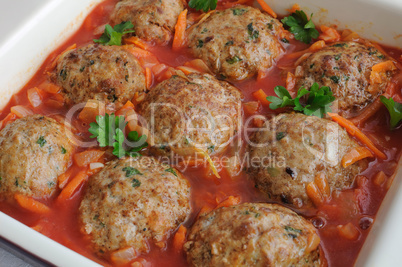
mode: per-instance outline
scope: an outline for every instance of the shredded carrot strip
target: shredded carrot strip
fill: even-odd
[[[291,9],[287,9],[287,11],[291,13],[295,13],[297,10],[301,10],[300,5],[299,7],[299,3],[298,5],[297,3],[293,5]]]
[[[293,91],[296,85],[296,78],[294,74],[290,72],[287,73],[286,84],[286,89],[289,91]]]
[[[14,196],[15,199],[21,207],[30,211],[36,213],[42,214],[50,212],[50,208],[48,207],[44,204],[33,199],[33,198],[17,193]]]
[[[73,178],[61,192],[59,196],[58,197],[58,201],[60,201],[62,202],[67,200],[72,197],[74,193],[87,178],[88,176],[87,174],[87,170],[82,170]]]
[[[183,247],[184,244],[186,240],[187,228],[182,225],[181,225],[178,230],[174,236],[173,241],[173,248],[178,252],[182,251]]]
[[[71,169],[70,167],[65,173],[61,174],[58,178],[58,184],[60,189],[63,189],[69,180],[72,175],[73,171],[72,167]]]
[[[222,207],[228,207],[239,204],[241,200],[242,199],[238,196],[229,196],[226,200],[222,201],[216,208],[216,209]]]
[[[175,27],[175,33],[172,46],[173,50],[178,50],[184,47],[186,39],[185,33],[187,25],[187,14],[188,10],[186,9],[180,13]]]
[[[323,40],[321,40],[312,44],[308,49],[296,52],[286,55],[287,58],[296,58],[300,57],[306,53],[312,52],[316,52],[325,47],[326,44],[325,43]]]
[[[351,122],[358,126],[362,125],[362,124],[375,114],[384,106],[380,100],[379,96],[373,103],[364,109],[362,113],[355,117],[350,119]],[[388,94],[386,97],[388,98]],[[384,96],[386,95],[385,93]]]
[[[145,58],[153,56],[154,55],[150,52],[145,50],[138,47],[134,47],[126,45],[127,46],[124,46],[126,50],[130,52],[132,54],[138,59]]]
[[[359,147],[351,149],[347,154],[345,154],[342,159],[342,164],[343,168],[345,168],[349,166],[362,159],[369,157],[373,157],[373,155],[370,150],[365,147]]]
[[[212,171],[215,176],[220,179],[221,178],[218,171],[211,158],[207,152],[201,149],[195,148],[198,153],[200,153],[209,164]]]
[[[318,187],[314,181],[312,182],[310,182],[306,187],[306,192],[308,196],[314,204],[317,207],[324,203],[324,199]]]
[[[150,69],[151,68],[146,67],[148,68],[145,68],[145,72],[146,76],[145,74],[146,80],[146,88],[149,90],[152,85],[153,80],[152,77],[152,73]]]
[[[270,103],[267,99],[267,94],[261,89],[258,90],[252,93],[253,97],[254,97],[261,102],[262,105],[268,106]]]
[[[82,167],[89,165],[90,163],[98,161],[103,155],[104,155],[105,151],[94,149],[89,149],[91,150],[87,150],[80,153],[76,153],[73,158],[75,163],[77,166]]]
[[[362,132],[350,121],[344,118],[337,114],[333,113],[328,113],[329,116],[336,122],[341,126],[344,127],[347,132],[358,139],[370,149],[375,155],[381,159],[386,159],[387,157],[384,153],[377,149],[373,142]]]
[[[213,208],[211,206],[208,205],[204,206],[203,206],[197,216],[198,219],[199,217],[204,215],[207,214],[213,210]]]
[[[337,30],[333,28],[325,26],[326,25],[321,25],[321,29],[322,33],[319,35],[318,39],[323,40],[326,42],[336,42],[340,40],[341,38],[341,36]]]
[[[274,18],[277,18],[277,15],[271,8],[264,0],[257,0],[257,1],[265,12],[266,12],[271,16]]]
[[[151,47],[148,44],[139,38],[135,36],[132,36],[132,37],[124,39],[125,44],[133,44],[138,47],[145,50],[147,50]]]

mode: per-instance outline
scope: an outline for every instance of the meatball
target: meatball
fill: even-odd
[[[179,15],[184,9],[183,1],[179,0],[146,0],[142,1],[138,0],[123,0],[118,2],[111,16],[111,24],[116,25],[128,21],[132,22],[134,26],[135,34],[142,39],[154,42],[160,45],[166,45],[172,38],[177,20]]]
[[[91,45],[68,51],[61,55],[57,62],[57,66],[51,78],[56,83],[62,87],[62,91],[68,104],[77,104],[92,99],[104,102],[108,108],[111,106],[117,109],[123,106],[129,100],[131,100],[136,92],[142,92],[146,90],[145,77],[143,69],[136,58],[127,50],[123,47],[115,46]]]
[[[275,19],[255,8],[247,6],[237,6],[224,10],[216,11],[200,23],[190,29],[188,34],[189,46],[194,55],[204,60],[207,64],[215,73],[223,78],[228,78],[234,80],[241,80],[254,75],[260,70],[264,70],[270,68],[276,59],[280,56],[284,49],[278,39],[283,29],[282,25]]]
[[[159,84],[148,93],[145,99],[139,106],[139,112],[149,124],[156,145],[152,148],[153,152],[162,155],[179,155],[185,157],[193,156],[200,149],[212,154],[221,152],[231,141],[242,125],[241,101],[242,95],[238,89],[223,81],[219,81],[209,74],[198,74],[194,73],[187,76],[173,76],[169,79]]]
[[[236,206],[225,207],[215,210],[199,219],[190,230],[187,242],[184,246],[188,262],[193,266],[318,266],[325,261],[319,247],[320,239],[311,223],[291,210],[276,204],[259,204],[247,203]]]
[[[36,198],[48,198],[54,193],[57,187],[57,180],[58,176],[64,173],[70,165],[71,155],[74,149],[68,138],[73,134],[61,124],[51,118],[40,115],[33,115],[16,120],[0,131],[0,198],[12,199],[13,195],[17,193]]]
[[[148,242],[153,242],[158,246],[162,247],[169,234],[177,228],[186,219],[190,212],[189,200],[190,188],[188,183],[177,170],[150,157],[143,156],[138,158],[125,158],[111,161],[98,173],[90,177],[87,188],[79,209],[82,225],[81,232],[90,235],[95,252],[104,256],[111,252],[128,247],[133,247],[137,253],[143,253],[149,251]]]
[[[339,112],[344,116],[349,117],[354,115],[373,101],[378,96],[384,92],[391,75],[389,72],[386,78],[381,83],[371,84],[370,81],[371,68],[376,64],[386,61],[386,57],[372,45],[365,45],[354,42],[339,42],[328,46],[312,54],[297,67],[296,71],[296,75],[298,79],[298,87],[303,86],[309,89],[315,81],[321,86],[329,86],[337,100]]]
[[[248,155],[251,163],[248,169],[258,188],[272,198],[299,207],[312,204],[306,192],[306,186],[315,179],[316,175],[324,174],[332,191],[345,189],[352,186],[355,176],[368,167],[367,159],[361,160],[345,168],[342,167],[341,160],[350,150],[360,146],[357,142],[350,138],[346,131],[334,122],[312,116],[308,116],[297,113],[291,114],[281,114],[268,121],[251,137],[251,141],[248,146]]]

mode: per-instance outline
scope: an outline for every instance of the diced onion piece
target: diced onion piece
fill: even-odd
[[[226,168],[228,173],[230,177],[235,177],[239,175],[242,167],[240,158],[237,156],[233,156],[229,158],[227,168]]]
[[[11,112],[17,116],[17,117],[22,118],[26,116],[32,115],[34,113],[31,110],[26,107],[21,105],[19,105],[11,107]]]
[[[95,149],[91,149],[80,153],[76,153],[73,158],[74,158],[74,161],[77,166],[82,167],[89,165],[89,164],[97,161],[104,155],[105,151]]]
[[[378,186],[380,186],[384,184],[384,183],[388,178],[386,174],[382,171],[379,171],[375,176],[373,179],[373,183]]]
[[[312,252],[312,251],[316,250],[320,243],[320,238],[316,233],[312,233],[314,234],[308,236],[308,241],[307,246],[305,252],[308,253]]]
[[[203,73],[207,73],[211,74],[212,73],[211,71],[204,61],[200,59],[195,59],[188,62],[184,63],[184,66],[186,66],[196,70]]]
[[[127,264],[131,261],[136,258],[137,254],[133,247],[129,247],[115,251],[111,253],[111,260],[114,264],[118,265],[122,265]]]
[[[201,149],[195,148],[196,151],[203,156],[203,157],[209,164],[213,173],[217,178],[221,178],[216,167],[213,162],[211,158],[207,152]]]
[[[192,73],[198,73],[199,71],[193,68],[185,66],[178,66],[177,69],[181,71],[186,75],[188,75]]]
[[[249,101],[251,102],[247,102],[243,104],[244,109],[247,114],[252,115],[258,112],[258,111],[260,107],[260,103],[257,101]]]
[[[128,129],[131,131],[136,131],[136,130],[138,126],[138,117],[137,113],[133,110],[131,110],[126,113],[126,118]]]
[[[35,108],[41,105],[43,100],[43,95],[40,89],[39,89],[35,87],[34,88],[28,89],[27,93],[28,99],[31,105]]]
[[[105,105],[103,102],[95,100],[88,100],[85,106],[78,116],[78,119],[84,122],[88,123],[93,122],[96,120],[96,116],[105,114]]]
[[[90,165],[89,165],[91,170],[100,169],[98,168],[103,168],[104,166],[104,164],[99,162],[92,162],[94,163],[90,163]]]

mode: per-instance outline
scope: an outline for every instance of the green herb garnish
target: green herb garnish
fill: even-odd
[[[189,4],[188,2],[189,7],[190,7],[198,11],[199,10],[204,10],[202,11],[207,12],[210,10],[215,10],[217,6],[217,0],[190,0]]]
[[[148,146],[147,139],[146,135],[139,136],[138,132],[134,131],[129,133],[127,138],[129,142],[128,141],[127,150],[124,145],[126,139],[123,132],[127,123],[126,124],[125,120],[123,116],[116,116],[113,114],[110,115],[106,113],[104,116],[96,116],[96,122],[91,123],[88,131],[92,134],[91,138],[97,138],[100,147],[106,147],[110,146],[114,148],[113,153],[116,156],[120,158],[126,155],[131,156],[137,156],[141,155],[138,152],[142,149]]]
[[[39,144],[40,147],[43,147],[47,142],[44,137],[45,136],[40,136],[36,143]]]
[[[278,86],[273,89],[278,97],[272,96],[268,96],[267,100],[271,102],[269,107],[274,110],[274,109],[286,107],[288,106],[293,108],[296,111],[302,112],[306,115],[313,115],[322,118],[326,113],[331,111],[330,105],[335,99],[330,88],[325,86],[321,87],[316,83],[314,83],[309,90],[302,87],[298,90],[296,98],[293,99],[287,89],[282,86]],[[300,99],[305,96],[306,100],[304,105],[300,103]]]
[[[177,174],[175,170],[176,169],[170,168],[165,170],[166,172],[170,172],[171,173],[177,177]]]
[[[135,188],[140,186],[141,184],[141,182],[137,179],[133,179],[132,182],[132,187],[134,187]]]
[[[127,22],[123,22],[119,24],[114,26],[113,29],[108,23],[105,27],[104,33],[103,33],[99,39],[93,39],[94,43],[99,43],[105,45],[115,45],[120,46],[122,43],[122,36],[126,34],[136,32],[133,30],[127,30],[132,28],[135,26],[129,21]]]
[[[394,101],[392,97],[391,96],[388,100],[385,96],[380,96],[380,98],[381,102],[385,105],[389,112],[390,116],[390,123],[391,129],[392,129],[398,126],[398,125],[402,120],[402,104],[399,103]]]
[[[130,177],[134,175],[142,175],[142,174],[138,169],[131,167],[125,167],[122,169],[125,173],[126,171],[126,177]]]
[[[314,24],[311,19],[311,17],[309,21],[304,11],[298,10],[297,10],[289,16],[284,18],[281,20],[284,25],[288,27],[290,32],[294,34],[296,40],[298,40],[308,44],[314,39],[318,38],[319,34],[319,33],[316,29]],[[313,14],[311,14],[312,18]]]
[[[242,61],[242,59],[237,56],[234,56],[225,60],[230,64],[232,64]]]

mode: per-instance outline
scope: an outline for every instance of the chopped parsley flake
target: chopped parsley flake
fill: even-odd
[[[39,144],[40,147],[43,147],[47,142],[44,137],[45,136],[40,136],[36,143]]]
[[[131,167],[125,167],[122,169],[125,173],[126,171],[126,177],[130,177],[134,175],[142,175],[142,173],[135,168]]]
[[[169,172],[176,176],[177,177],[178,176],[175,170],[176,169],[170,168],[168,169],[166,169],[165,172]]]
[[[227,59],[226,61],[230,64],[232,64],[242,61],[242,59],[237,56],[233,56],[233,57]]]
[[[133,179],[132,182],[132,187],[134,187],[135,188],[140,186],[141,184],[141,182],[137,179]]]

